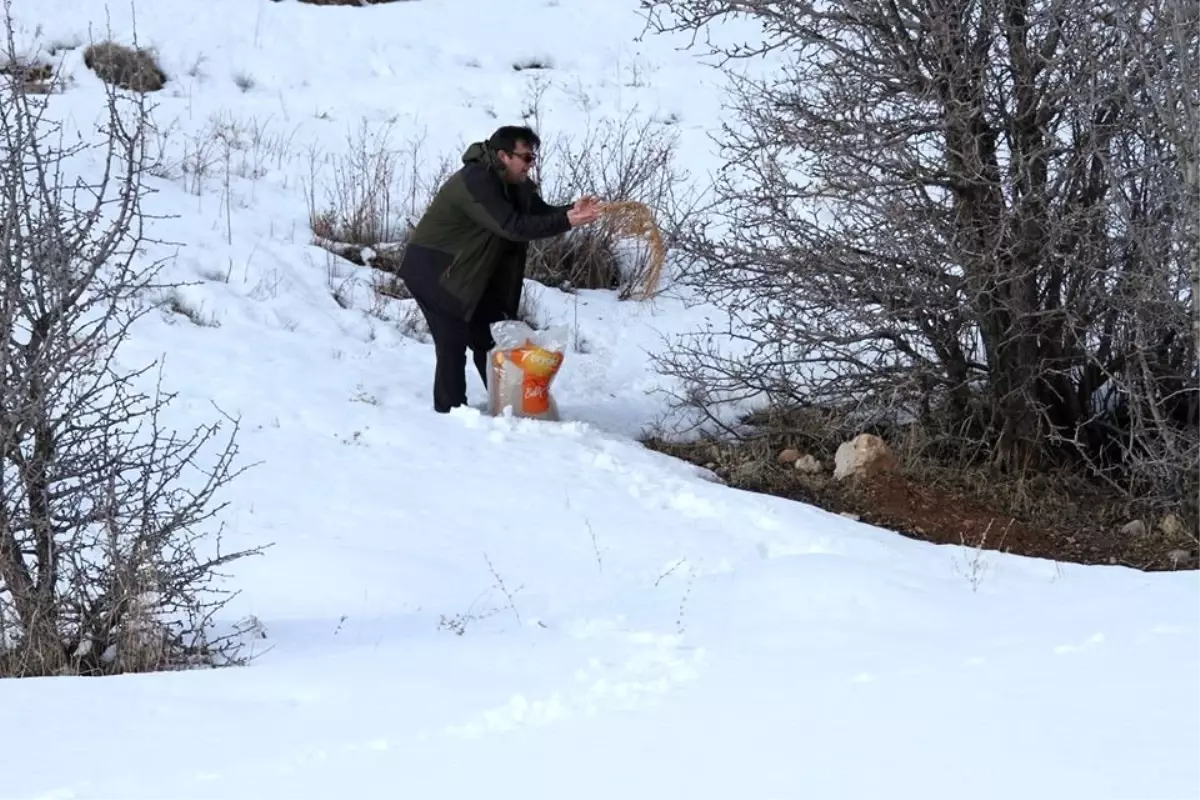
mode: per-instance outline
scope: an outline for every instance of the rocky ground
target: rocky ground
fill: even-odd
[[[647,445],[712,470],[717,479],[732,486],[813,504],[923,541],[959,545],[1081,564],[1118,564],[1145,570],[1196,569],[1199,555],[1195,531],[1190,533],[1178,515],[1171,513],[1144,519],[1128,516],[1123,504],[1103,495],[1049,480],[1031,481],[1024,487],[998,485],[983,475],[948,476],[928,467],[905,463],[880,437],[864,434],[840,446],[831,458],[824,459],[796,447],[769,451],[760,446],[705,442],[680,445],[653,438]]]

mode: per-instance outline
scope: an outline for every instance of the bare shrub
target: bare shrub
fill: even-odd
[[[160,91],[165,85],[168,78],[158,65],[154,53],[140,48],[133,48],[110,41],[106,41],[86,47],[83,56],[85,66],[92,70],[101,80],[124,89],[142,93]]]
[[[676,162],[678,134],[673,127],[651,119],[640,119],[636,109],[620,119],[607,118],[590,124],[581,136],[546,134],[534,177],[549,202],[566,204],[583,195],[594,195],[619,207],[625,203],[640,203],[652,212],[652,225],[664,231],[656,243],[617,224],[598,224],[530,244],[528,277],[555,288],[616,289],[623,300],[641,294],[638,288],[657,284],[657,272],[680,227],[690,212],[690,198],[685,189],[689,176]],[[526,115],[526,121],[539,128],[545,84],[534,84]]]
[[[334,299],[342,309],[354,309],[357,288],[364,285],[370,293],[365,311],[373,317],[394,322],[403,334],[423,340],[428,337],[418,308],[397,306],[412,295],[397,273],[404,256],[408,235],[434,194],[454,168],[449,157],[429,164],[423,158],[421,137],[412,137],[403,149],[392,146],[391,123],[374,132],[364,123],[349,140],[349,150],[328,160],[332,175],[327,184],[325,203],[317,202],[319,164],[315,155],[312,161],[308,191],[313,243],[329,252],[329,285]],[[366,285],[353,275],[336,275],[346,263],[373,268]]]
[[[236,87],[243,93],[250,91],[258,84],[253,76],[245,72],[238,72],[233,75],[233,81]]]
[[[550,58],[532,56],[521,59],[513,63],[512,67],[514,71],[539,70],[544,70],[553,69],[553,64]]]
[[[294,159],[293,140],[296,129],[285,133],[275,131],[268,119],[239,119],[227,112],[212,114],[203,127],[190,131],[181,130],[177,120],[154,130],[151,137],[152,152],[151,167],[156,176],[174,180],[181,179],[185,190],[198,196],[208,187],[210,179],[217,179],[227,191],[234,176],[256,181],[274,170],[283,170]]]
[[[0,79],[6,80],[15,88],[25,93],[47,94],[53,91],[55,82],[55,71],[52,65],[41,61],[21,59],[16,59],[0,64]]]
[[[521,616],[515,604],[515,596],[525,588],[523,584],[510,591],[489,558],[484,552],[484,559],[495,582],[477,598],[465,612],[455,614],[449,617],[444,614],[439,615],[438,630],[445,630],[462,637],[470,625],[510,610],[519,625],[521,622]],[[491,595],[494,591],[504,596],[505,605],[494,605],[482,610],[476,610],[476,603]]]
[[[1200,447],[1200,371],[1195,324],[1200,261],[1197,152],[1200,81],[1198,8],[1184,0],[1144,0],[1101,8],[1083,0],[1030,5],[1007,1],[984,7],[867,3],[847,7],[797,0],[785,12],[768,0],[647,0],[652,28],[693,33],[743,13],[764,24],[762,40],[712,50],[725,61],[769,53],[787,63],[769,78],[729,72],[734,115],[720,138],[726,165],[717,188],[721,212],[689,228],[679,245],[691,261],[685,280],[731,315],[725,350],[713,330],[681,342],[661,365],[684,386],[676,399],[709,415],[732,400],[790,406],[816,403],[854,409],[856,424],[915,422],[959,461],[1015,475],[1059,468],[1080,469],[1134,499],[1183,510],[1196,529]]]
[[[220,323],[214,314],[210,313],[206,314],[202,309],[193,305],[177,290],[168,291],[159,305],[169,313],[183,317],[196,326],[213,328],[220,327]]]
[[[316,199],[321,165],[315,156],[312,161],[308,190],[310,221],[314,235],[314,243],[357,264],[395,272],[402,258],[407,237],[437,189],[454,168],[449,158],[429,164],[424,161],[423,144],[421,137],[411,138],[403,150],[395,147],[392,141],[393,124],[389,122],[374,132],[364,120],[355,134],[347,137],[348,150],[327,160],[331,172],[322,201]]]
[[[429,344],[432,340],[427,321],[420,309],[414,302],[403,307],[397,320],[397,327],[404,336]]]
[[[619,290],[621,299],[652,297],[657,291],[666,254],[663,236],[649,207],[635,201],[619,201],[603,204],[600,224],[572,230],[560,236],[536,241],[531,245],[526,273],[530,279],[566,291],[582,288]],[[630,252],[630,239],[638,250],[633,253],[635,258],[645,257],[631,270],[627,269]]]
[[[1105,311],[1103,327],[1072,315],[1071,327],[1104,332],[1086,362],[1095,383],[1108,382],[1097,392],[1106,402],[1092,418],[1093,427],[1104,426],[1108,435],[1091,433],[1091,450],[1101,449],[1100,469],[1114,462],[1126,468],[1115,476],[1125,490],[1151,489],[1144,494],[1154,501],[1153,516],[1172,512],[1176,496],[1185,497],[1184,510],[1193,543],[1200,543],[1200,469],[1200,263],[1200,7],[1182,0],[1166,0],[1148,5],[1155,23],[1146,27],[1137,9],[1147,10],[1144,2],[1120,16],[1120,36],[1128,38],[1125,71],[1113,92],[1133,117],[1130,135],[1114,137],[1114,245],[1120,246],[1118,296],[1096,304]]]
[[[622,268],[621,257],[614,237],[600,226],[590,226],[572,230],[560,236],[534,241],[530,246],[526,269],[527,277],[540,283],[566,291],[577,289],[595,289],[618,290],[626,283]]]
[[[382,273],[377,271],[374,275],[372,285],[376,295],[386,298],[402,300],[412,298],[412,294],[405,283],[396,274]]]
[[[159,283],[160,263],[146,263],[143,200],[148,113],[142,93],[123,98],[108,86],[107,113],[93,145],[69,135],[44,116],[46,98],[24,93],[12,75],[0,82],[0,272],[0,634],[0,676],[95,674],[237,662],[239,641],[229,632],[216,631],[213,619],[229,599],[217,589],[220,567],[259,550],[223,553],[208,527],[223,507],[213,500],[235,477],[237,421],[228,419],[181,434],[166,428],[163,415],[172,399],[158,389],[138,389],[153,366],[129,372],[115,360],[133,325],[154,307],[147,297],[170,287]],[[72,177],[76,165],[98,159],[98,180]],[[7,51],[14,53],[12,23],[6,8]],[[227,423],[231,426],[223,445],[218,439]]]

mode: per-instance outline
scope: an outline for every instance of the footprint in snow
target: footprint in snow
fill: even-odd
[[[555,690],[540,698],[529,698],[519,693],[512,696],[506,704],[483,711],[465,723],[447,726],[441,733],[445,737],[475,739],[486,735],[511,732],[522,728],[547,726],[567,719],[595,717],[609,710],[629,710],[657,703],[665,695],[698,678],[706,660],[705,649],[697,647],[685,654],[676,648],[681,637],[650,631],[621,631],[615,624],[598,624],[585,626],[584,638],[591,638],[605,632],[630,648],[624,659],[604,660],[593,657],[573,672],[573,685]]]
[[[668,503],[673,510],[680,512],[686,516],[694,518],[711,518],[719,516],[718,510],[711,502],[699,497],[689,490],[685,489],[676,493]]]

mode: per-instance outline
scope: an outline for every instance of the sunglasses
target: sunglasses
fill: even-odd
[[[525,164],[531,164],[537,159],[536,153],[530,151],[525,152],[513,152],[508,155],[522,160]]]

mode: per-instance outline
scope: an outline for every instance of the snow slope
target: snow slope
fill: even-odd
[[[124,352],[130,365],[164,356],[167,387],[181,393],[174,422],[211,421],[214,405],[244,418],[243,462],[259,462],[227,494],[230,545],[276,544],[264,557],[237,563],[225,625],[252,614],[263,624],[259,658],[247,669],[95,679],[44,679],[0,682],[0,796],[7,797],[991,797],[1195,797],[1200,795],[1200,589],[1196,572],[1148,575],[1121,568],[1085,568],[914,542],[813,508],[721,487],[692,467],[646,450],[632,438],[662,410],[644,353],[710,314],[667,297],[652,304],[619,303],[603,292],[571,297],[532,285],[541,319],[576,325],[590,352],[571,353],[555,386],[566,421],[557,425],[488,418],[471,409],[442,417],[429,410],[433,348],[369,311],[366,270],[329,262],[308,241],[305,189],[313,147],[336,152],[356,125],[394,119],[399,139],[427,131],[432,160],[522,114],[529,77],[511,64],[532,57],[552,62],[543,129],[569,130],[632,110],[678,119],[683,159],[700,173],[719,163],[706,140],[721,106],[714,77],[665,40],[632,41],[641,29],[634,0],[420,0],[365,9],[325,8],[266,0],[137,3],[137,38],[158,49],[172,82],[156,99],[165,160],[180,165],[155,181],[156,237],[186,245],[152,247],[147,257],[176,255],[172,274],[195,282],[184,298],[208,325],[166,313],[148,318]],[[130,8],[93,0],[17,0],[21,46],[86,42],[89,25],[130,41]],[[85,129],[101,109],[98,85],[75,49],[59,53],[75,84],[53,102],[61,117]],[[237,144],[200,176],[186,166],[216,121]],[[330,290],[349,287],[358,305],[343,309]]]

